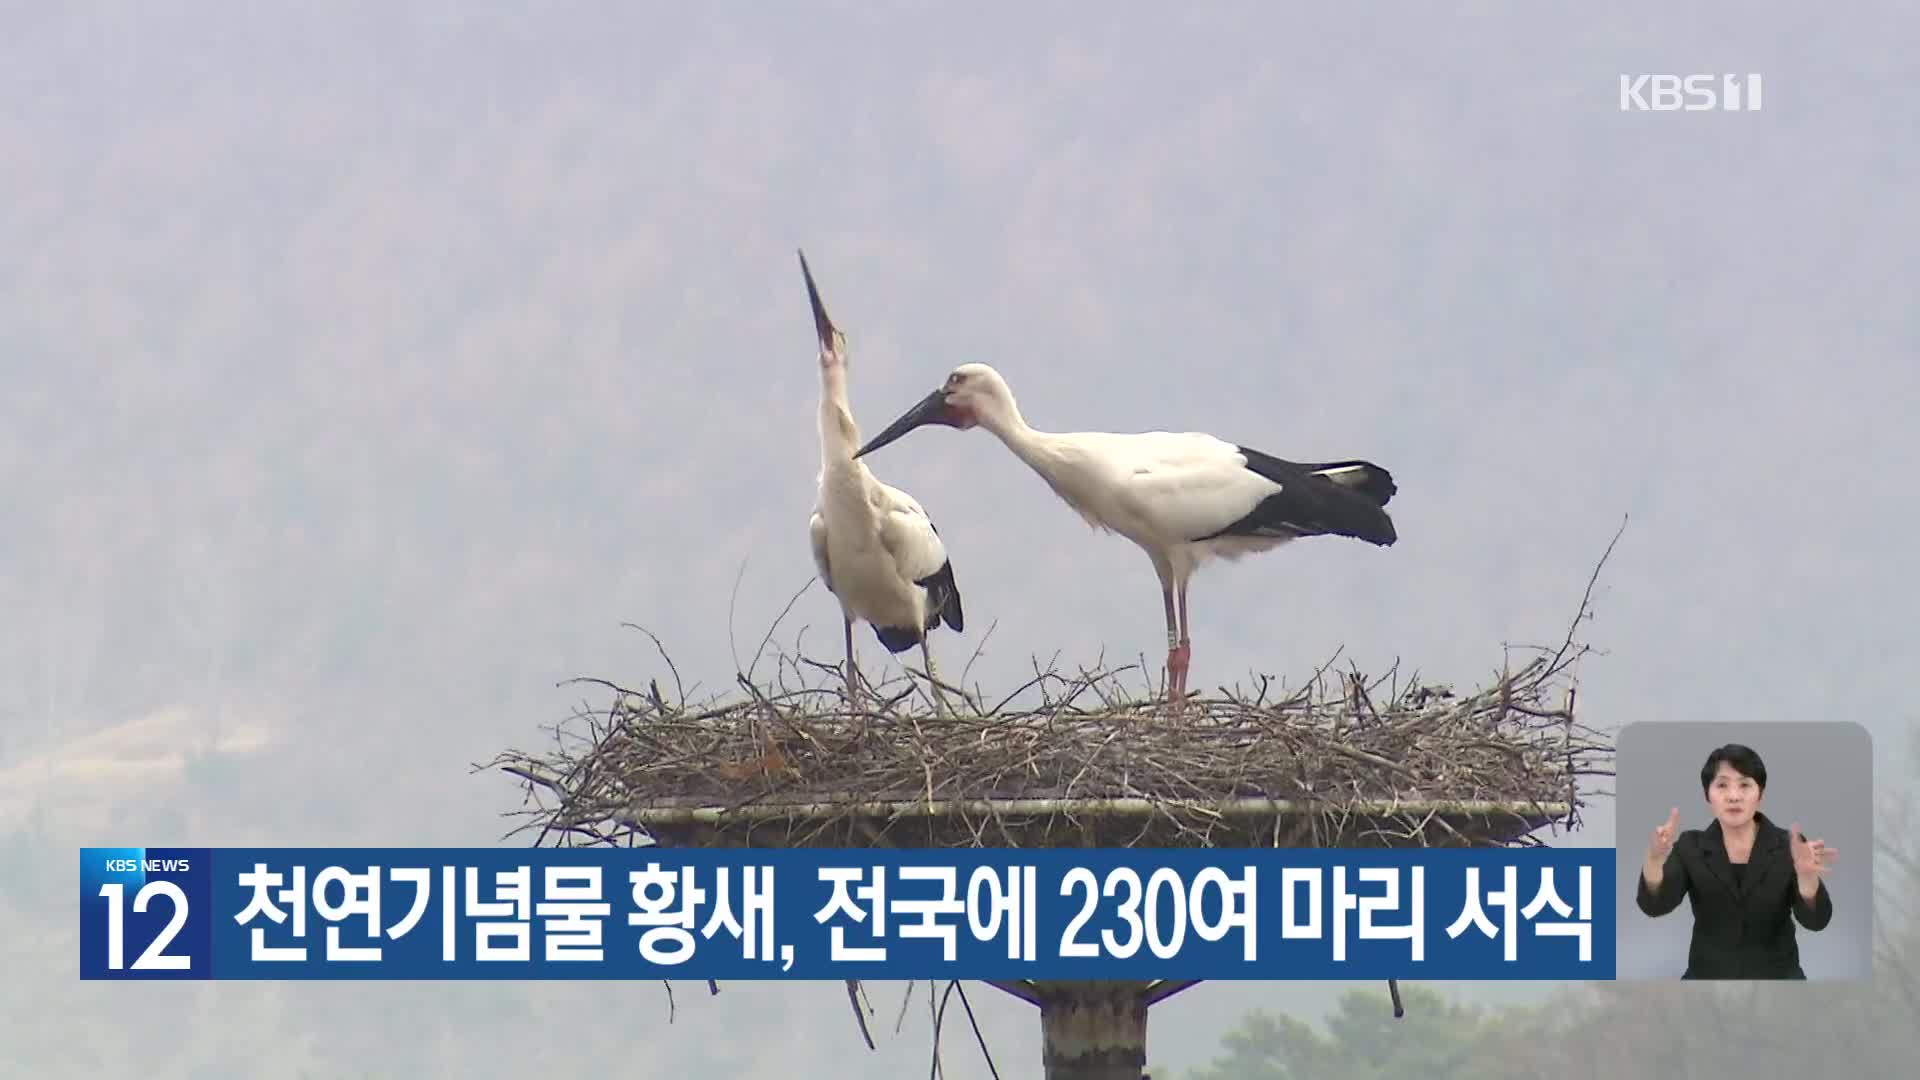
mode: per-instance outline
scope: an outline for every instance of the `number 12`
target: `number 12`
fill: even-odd
[[[134,970],[189,970],[191,962],[190,956],[167,954],[165,948],[183,927],[188,914],[188,899],[180,887],[169,881],[157,880],[146,883],[137,893],[133,901],[134,912],[145,913],[154,895],[165,896],[173,903],[172,918],[132,965]],[[107,969],[120,971],[124,966],[124,885],[120,883],[103,883],[99,893],[108,899]]]

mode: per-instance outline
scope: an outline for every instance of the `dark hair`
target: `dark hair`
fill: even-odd
[[[1741,744],[1730,743],[1713,750],[1708,756],[1700,772],[1703,794],[1708,791],[1720,764],[1724,762],[1742,775],[1754,779],[1763,793],[1767,783],[1767,770],[1760,756],[1751,748]]]

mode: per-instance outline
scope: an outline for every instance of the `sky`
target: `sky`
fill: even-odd
[[[0,1043],[35,1076],[500,1076],[660,1062],[660,1075],[864,1076],[925,1067],[926,1021],[890,1030],[901,986],[876,989],[882,1050],[866,1052],[834,986],[680,987],[672,1024],[660,985],[102,985],[75,979],[74,848],[87,845],[501,845],[520,795],[511,778],[473,769],[505,748],[537,748],[583,698],[566,678],[665,676],[636,622],[659,635],[688,681],[721,688],[812,570],[805,529],[817,472],[815,343],[795,250],[803,247],[849,343],[854,414],[873,433],[963,361],[994,363],[1043,429],[1203,430],[1295,460],[1367,457],[1394,472],[1395,547],[1318,540],[1201,574],[1190,594],[1195,688],[1266,674],[1297,680],[1333,654],[1471,685],[1499,669],[1503,645],[1558,641],[1607,542],[1627,523],[1596,589],[1578,698],[1585,722],[1854,720],[1875,739],[1876,792],[1900,792],[1911,707],[1915,434],[1916,69],[1891,43],[1920,29],[1904,5],[1619,4],[987,6],[516,4],[425,1],[401,4],[0,4],[0,611],[0,985]],[[1165,646],[1157,586],[1143,554],[1087,527],[987,435],[933,430],[874,459],[881,477],[916,493],[940,525],[967,601],[968,633],[937,644],[947,669],[987,641],[971,677],[1008,690],[1035,659],[1153,658]],[[1157,1008],[1149,1057],[1178,1069],[1201,1063],[1246,1008],[1322,1009],[1344,984],[1203,985]],[[1617,81],[1626,72],[1761,72],[1761,112],[1621,112]],[[1034,1017],[981,987],[972,996],[1002,1063],[1038,1069]],[[781,626],[819,658],[837,659],[838,609],[816,584]],[[1607,802],[1569,843],[1613,843]],[[948,1077],[986,1074],[954,1050]]]

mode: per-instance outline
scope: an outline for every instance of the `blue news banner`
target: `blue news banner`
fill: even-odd
[[[1615,977],[1613,849],[1190,849],[966,850],[762,849],[81,848],[80,967],[82,979],[418,980],[441,979],[1081,979],[1372,980],[1610,980]]]

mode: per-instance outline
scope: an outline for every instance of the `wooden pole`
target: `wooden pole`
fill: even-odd
[[[1043,1068],[1045,1080],[1141,1080],[1146,1065],[1147,991],[1152,983],[1127,981],[1037,981],[1031,985],[1041,1011]]]

